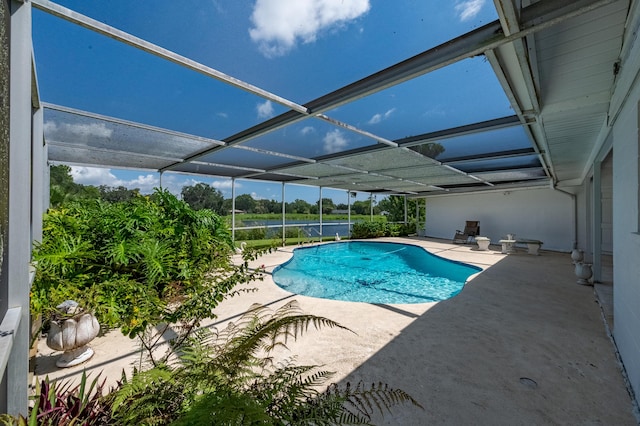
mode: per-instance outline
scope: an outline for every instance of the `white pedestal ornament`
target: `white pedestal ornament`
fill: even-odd
[[[584,258],[583,251],[576,248],[574,248],[571,253],[571,257],[573,264],[578,264],[576,263],[582,262],[583,258]]]
[[[78,306],[77,302],[68,300],[56,307],[62,314],[56,315],[52,318],[46,344],[52,349],[65,352],[55,364],[61,368],[71,367],[86,361],[92,357],[94,352],[87,344],[97,336],[100,330],[100,326],[96,318],[93,314],[85,312]]]
[[[488,250],[490,243],[490,238],[481,236],[474,237],[479,249],[477,250],[484,251]]]
[[[577,283],[583,285],[590,285],[589,279],[591,278],[592,274],[591,264],[581,262],[577,262],[575,266],[575,272],[578,278]]]

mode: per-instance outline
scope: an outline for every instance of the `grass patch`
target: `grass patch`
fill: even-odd
[[[282,215],[278,213],[255,214],[251,213],[235,214],[236,222],[241,222],[245,220],[257,221],[262,220],[282,220]],[[293,221],[306,220],[312,222],[319,222],[320,218],[319,215],[306,214],[299,214],[289,213],[285,215],[285,221]],[[351,222],[362,221],[369,221],[373,218],[373,222],[386,222],[386,216],[379,215],[375,215],[372,217],[370,215],[359,215],[351,214]],[[350,217],[346,214],[330,214],[326,215],[323,215],[323,221],[333,221],[340,220],[347,221]],[[227,223],[231,224],[231,216],[225,216]]]
[[[252,248],[259,248],[278,247],[282,246],[282,239],[262,239],[259,240],[236,241],[236,246],[240,246],[241,242],[246,243],[246,246]],[[288,246],[294,245],[298,245],[302,243],[315,243],[320,241],[318,237],[312,239],[306,238],[286,238],[285,245]],[[322,240],[323,242],[330,241],[334,241],[336,237],[330,236],[325,236]],[[341,237],[344,239],[348,239],[348,237]]]

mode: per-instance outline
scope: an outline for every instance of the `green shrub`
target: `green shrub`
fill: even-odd
[[[361,239],[394,236],[392,237],[405,236],[415,232],[415,224],[404,224],[381,222],[358,222],[353,224],[352,228],[351,237],[354,238]]]
[[[97,426],[110,424],[111,414],[111,402],[103,394],[105,380],[99,382],[99,375],[88,384],[86,375],[83,371],[80,383],[74,386],[71,381],[58,382],[50,381],[48,377],[39,382],[39,390],[36,395],[31,398],[35,402],[30,408],[28,418],[10,416],[6,414],[0,415],[0,423],[6,425],[29,426],[33,425],[62,426],[82,425],[87,426]]]
[[[353,238],[371,238],[382,237],[386,235],[387,231],[387,224],[384,222],[359,222],[353,224],[351,234]]]
[[[236,267],[230,261],[233,250],[229,229],[219,216],[209,210],[195,211],[167,191],[157,190],[151,197],[140,197],[120,203],[106,203],[99,200],[79,201],[48,211],[44,219],[42,242],[35,248],[33,256],[36,267],[36,275],[31,293],[31,310],[34,315],[42,313],[45,320],[58,304],[68,299],[76,300],[84,309],[94,311],[103,328],[119,327],[123,333],[132,337],[143,334],[148,328],[160,324],[179,323],[188,327],[213,315],[212,310],[237,284],[249,282],[258,276],[256,272],[250,271],[245,263]],[[248,250],[244,255],[249,258],[256,254]]]

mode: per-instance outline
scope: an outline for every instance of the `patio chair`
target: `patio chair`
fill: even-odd
[[[463,231],[457,230],[453,239],[453,243],[468,243],[469,239],[479,235],[480,232],[479,221],[466,221],[466,223]]]

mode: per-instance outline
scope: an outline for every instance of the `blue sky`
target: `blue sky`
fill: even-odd
[[[297,103],[302,104],[497,19],[493,3],[488,0],[447,1],[389,0],[278,0],[177,2],[173,0],[108,1],[62,0],[57,3]],[[193,72],[34,9],[33,39],[40,94],[42,101],[215,139],[222,139],[285,111],[285,107]],[[472,58],[328,112],[329,116],[390,139],[398,138],[513,114],[504,94],[484,58]],[[338,130],[326,130],[312,120],[306,120],[296,132],[274,132],[264,139],[251,141],[251,145],[277,150],[278,144],[296,144],[299,155],[313,156],[370,143]],[[159,175],[154,172],[73,167],[74,180],[84,184],[136,187],[147,193],[159,185]],[[231,195],[230,180],[166,173],[161,184],[177,194],[184,185],[206,182],[221,190],[227,197]],[[257,198],[281,199],[281,185],[239,180],[236,185],[236,194],[248,193]],[[286,199],[317,200],[318,188],[287,185]],[[323,195],[346,203],[345,191],[324,190]],[[314,140],[303,137],[315,134]]]

